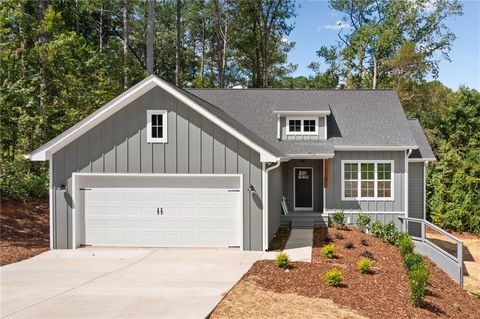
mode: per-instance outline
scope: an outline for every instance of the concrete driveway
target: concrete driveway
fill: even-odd
[[[84,248],[75,250],[56,250],[47,252],[25,261],[1,267],[1,318],[204,318],[209,314],[225,294],[242,276],[261,255],[261,252],[245,252],[233,250],[193,249],[119,249]]]

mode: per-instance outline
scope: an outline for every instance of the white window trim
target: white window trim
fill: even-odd
[[[147,110],[147,143],[166,143],[168,139],[167,140],[168,126],[168,111],[166,110]],[[162,123],[163,127],[163,131],[162,138],[154,138],[150,135],[152,135],[152,131],[151,129],[152,125],[151,121],[152,115],[162,115],[163,117],[163,121]]]
[[[318,135],[319,133],[319,121],[318,117],[286,117],[286,135]],[[305,132],[304,129],[304,120],[311,120],[315,121],[315,131],[313,132]],[[291,120],[300,120],[301,122],[301,131],[297,132],[298,131],[290,131],[289,121]]]
[[[394,181],[395,177],[394,162],[393,160],[341,160],[341,200],[344,201],[394,201]],[[374,164],[374,197],[361,197],[361,170],[360,163],[369,163]],[[378,197],[378,189],[377,168],[378,164],[391,164],[391,197]],[[345,164],[357,164],[358,166],[358,196],[356,197],[345,197],[345,192],[344,168]]]

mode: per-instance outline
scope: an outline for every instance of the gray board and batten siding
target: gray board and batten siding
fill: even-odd
[[[72,201],[71,197],[73,172],[121,173],[188,173],[243,174],[244,209],[243,216],[244,230],[243,228],[244,250],[262,250],[262,168],[259,154],[213,123],[199,114],[159,87],[155,87],[58,151],[53,156],[53,173],[54,205],[53,216],[54,248],[72,248]],[[146,127],[148,109],[168,110],[168,140],[166,144],[154,143],[147,143]],[[255,192],[248,192],[249,185],[254,185]]]
[[[338,210],[344,211],[348,222],[354,224],[358,216],[358,212],[367,213],[370,215],[373,221],[377,220],[383,223],[388,223],[393,221],[398,229],[402,225],[398,218],[400,216],[405,216],[405,158],[406,154],[405,151],[335,151],[335,155],[333,159],[329,159],[328,168],[328,186],[325,190],[326,204],[326,209],[328,213]],[[342,160],[394,160],[394,200],[361,200],[343,201],[341,195],[341,180],[341,166]]]
[[[408,200],[408,217],[420,219],[425,219],[424,208],[424,162],[409,162],[409,170],[408,187],[409,191]],[[410,235],[421,237],[421,225],[417,223],[409,223],[408,231]]]

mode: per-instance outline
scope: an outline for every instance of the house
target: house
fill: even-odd
[[[154,76],[149,76],[74,126],[28,155],[29,160],[50,162],[50,227],[52,248],[74,248],[84,245],[117,246],[214,247],[238,247],[245,250],[265,250],[280,225],[307,227],[325,224],[330,214],[337,210],[345,211],[349,223],[355,223],[358,213],[369,213],[374,221],[399,223],[398,216],[425,218],[425,164],[435,160],[419,122],[406,117],[394,90],[210,89],[180,89]],[[282,198],[285,204],[286,214],[282,208]]]

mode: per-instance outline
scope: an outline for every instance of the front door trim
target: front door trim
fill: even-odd
[[[314,171],[313,167],[294,167],[293,170],[293,193],[294,201],[293,206],[294,204],[294,210],[301,211],[313,211],[314,201]],[[311,186],[312,192],[311,203],[311,207],[296,207],[296,193],[295,189],[296,185],[296,170],[298,169],[310,169],[311,171]]]

